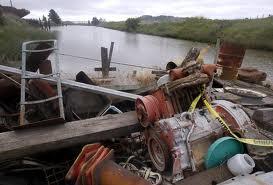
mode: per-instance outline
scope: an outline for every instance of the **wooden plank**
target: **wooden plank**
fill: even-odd
[[[75,146],[75,145],[96,142],[107,139],[129,135],[131,133],[139,131],[141,127],[138,122],[137,117],[135,112],[129,112],[127,113],[117,114],[77,121],[64,124],[53,125],[45,127],[37,127],[20,130],[5,132],[0,134],[0,160],[4,160],[8,159],[17,158],[33,154],[40,152],[44,152],[57,149]]]

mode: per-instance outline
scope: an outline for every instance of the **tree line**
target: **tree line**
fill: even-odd
[[[39,18],[38,21],[39,26],[43,29],[48,31],[50,30],[52,25],[53,25],[57,26],[62,25],[62,21],[60,17],[55,10],[51,9],[49,12],[48,17],[47,17],[43,15],[42,18]],[[35,22],[37,21],[31,20],[28,22]]]

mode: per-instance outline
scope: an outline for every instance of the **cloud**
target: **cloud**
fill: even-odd
[[[57,11],[60,16],[63,20],[86,20],[90,19],[94,16],[105,18],[107,20],[124,20],[129,17],[137,17],[143,15],[170,15],[182,17],[201,16],[210,18],[225,19],[243,18],[248,17],[253,17],[271,14],[273,13],[273,0],[254,0],[250,1],[242,0],[223,0],[219,1],[213,0],[156,0],[158,1],[150,0],[90,0],[45,0],[41,1],[35,0],[13,0],[14,7],[30,9],[31,13],[28,17],[32,17],[36,18],[48,14],[48,12],[51,8]],[[9,0],[0,0],[0,4],[5,5],[9,5]]]

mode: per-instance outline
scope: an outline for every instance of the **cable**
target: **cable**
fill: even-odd
[[[138,65],[131,64],[118,62],[111,61],[111,63],[115,64],[128,66],[142,68],[150,69],[160,71],[164,71],[164,70],[151,67],[142,66]],[[88,60],[96,62],[101,62],[101,60],[92,58],[79,56],[73,55],[62,53],[57,53],[60,55],[72,57],[77,58]]]

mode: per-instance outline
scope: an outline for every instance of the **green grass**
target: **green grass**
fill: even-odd
[[[20,64],[21,56],[21,47],[23,42],[31,40],[46,39],[50,39],[55,38],[55,34],[50,32],[43,31],[37,28],[31,26],[24,21],[10,16],[8,17],[4,17],[4,25],[0,25],[0,64],[2,65],[17,66]]]
[[[217,38],[219,37],[225,40],[242,44],[249,48],[269,50],[273,50],[273,17],[268,17],[270,18],[256,19],[225,20],[214,20],[202,18],[188,18],[181,22],[167,22],[148,24],[140,24],[136,32],[141,33],[160,36],[195,41],[203,42],[208,43],[215,43]],[[105,22],[102,26],[107,28],[125,31],[125,22]]]

